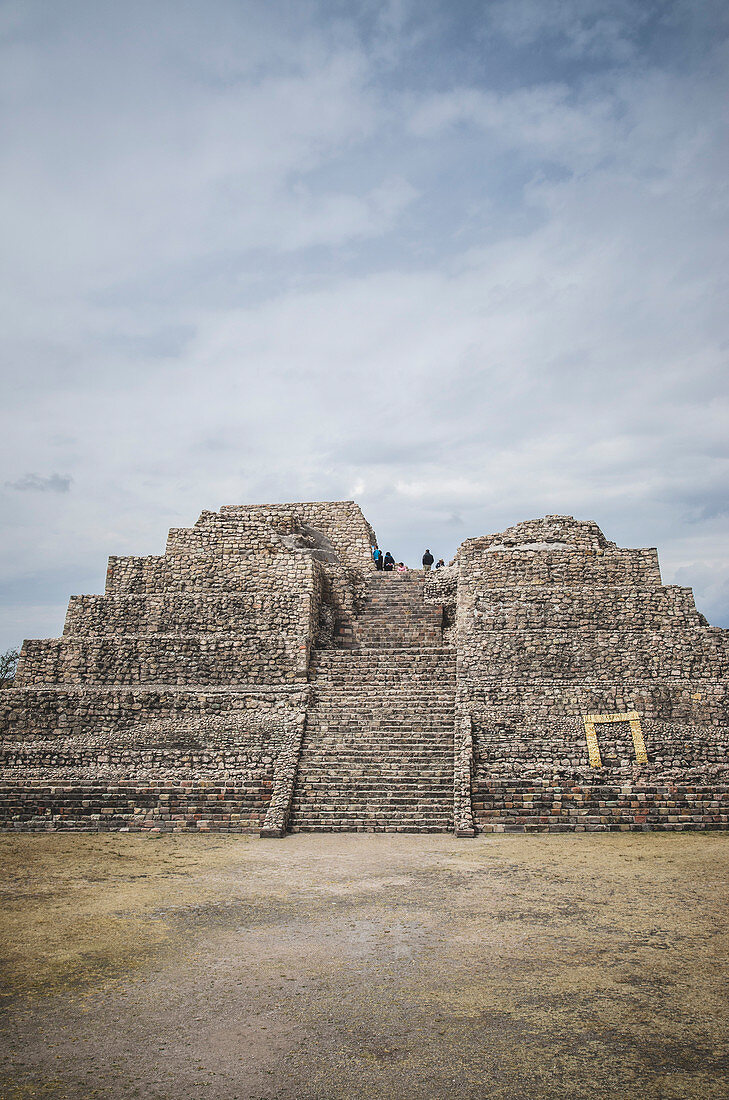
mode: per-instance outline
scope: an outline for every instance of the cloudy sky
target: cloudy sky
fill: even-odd
[[[595,520],[620,545],[658,546],[666,582],[693,585],[699,607],[715,625],[729,626],[729,416],[727,396],[727,103],[729,8],[720,0],[107,0],[5,0],[0,3],[0,162],[3,462],[2,647],[60,632],[69,594],[103,591],[106,555],[160,553],[167,531],[225,503],[357,498],[379,534],[380,545],[415,564],[425,545],[447,558],[463,539],[551,512]]]

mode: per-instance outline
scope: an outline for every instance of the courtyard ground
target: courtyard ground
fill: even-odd
[[[729,1097],[729,1023],[727,981],[729,847],[727,835],[649,834],[490,836],[458,841],[445,835],[299,834],[280,841],[220,835],[29,835],[1,837],[4,968],[0,1095],[4,1100],[102,1098],[339,1100],[343,1098],[546,1100],[639,1097],[643,1100],[722,1100]]]

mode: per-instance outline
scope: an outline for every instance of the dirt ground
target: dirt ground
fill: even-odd
[[[4,1100],[102,1098],[338,1100],[342,1098],[503,1099],[640,1097],[650,1100],[729,1099],[727,951],[728,835],[651,834],[491,836],[459,841],[443,835],[320,834],[265,841],[252,837],[153,835],[27,835],[1,838],[4,978],[0,1095]]]

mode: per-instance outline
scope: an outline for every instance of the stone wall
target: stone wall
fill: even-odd
[[[103,636],[129,633],[137,635],[205,634],[220,634],[222,630],[233,634],[259,633],[261,621],[298,622],[306,608],[301,589],[259,588],[255,574],[248,573],[245,590],[196,591],[182,592],[151,592],[147,595],[131,594],[71,596],[64,628],[64,636]],[[308,579],[303,571],[302,579],[308,588]]]
[[[369,571],[374,571],[371,547],[377,544],[375,535],[358,506],[352,501],[338,502],[307,502],[291,504],[255,506],[227,506],[220,510],[222,516],[254,516],[274,526],[292,514],[302,523],[325,533],[331,541],[340,562],[344,565]]]
[[[0,694],[0,742],[2,817],[13,828],[169,828],[282,829],[292,793],[293,769],[305,718],[309,657],[316,640],[332,645],[337,623],[355,614],[362,575],[372,568],[369,526],[351,501],[313,505],[226,509],[203,513],[193,527],[170,530],[164,556],[110,557],[105,595],[71,597],[62,638],[25,641],[13,689]]]
[[[263,546],[258,557],[248,554],[226,553],[224,549],[193,551],[172,551],[163,556],[130,557],[110,557],[107,570],[106,595],[143,595],[159,593],[200,591],[211,592],[252,592],[259,596],[274,590],[289,589],[293,599],[298,595],[298,588],[310,570],[311,563],[308,558],[294,556],[282,543],[276,546]]]
[[[363,573],[364,550],[370,569],[369,529],[357,507],[349,502],[303,506],[297,514],[290,505],[264,508],[227,508],[218,513],[204,512],[194,527],[170,530],[164,556],[110,557],[105,596],[71,597],[62,640],[30,640],[24,645],[16,679],[18,688],[44,684],[123,684],[144,683],[226,685],[306,680],[310,648],[321,631],[321,620],[329,620],[331,635],[336,622],[353,615],[359,573]],[[320,524],[310,549],[305,533],[314,523]]]
[[[106,684],[157,683],[170,685],[201,684],[218,686],[307,679],[306,635],[292,633],[282,637],[266,632],[242,632],[228,635],[181,635],[175,634],[148,636],[108,635],[27,641],[22,652],[19,687],[61,682],[65,684]]]
[[[458,653],[458,710],[471,718],[473,733],[473,810],[481,828],[627,828],[676,826],[715,827],[729,823],[727,800],[729,731],[728,710],[729,632],[709,627],[697,612],[690,588],[662,585],[655,549],[624,550],[607,541],[595,524],[578,522],[570,517],[549,516],[486,538],[468,540],[459,550],[454,568],[429,583],[429,599],[450,604]],[[590,766],[583,716],[634,712],[640,713],[649,763],[638,767],[627,721],[598,726],[598,740],[605,745],[600,769]]]
[[[525,782],[507,779],[475,782],[473,790],[474,815],[480,829],[487,832],[574,831],[615,831],[728,829],[729,825],[729,786],[725,779],[722,783],[689,784],[678,781],[614,784],[592,777],[584,782],[563,786],[550,780]]]
[[[0,699],[1,715],[14,732],[5,736],[0,751],[3,779],[0,789],[0,814],[17,828],[192,829],[258,830],[263,826],[275,786],[277,761],[290,736],[304,725],[306,692],[185,692],[140,690],[114,693],[84,691],[57,693],[47,690],[21,692],[18,701]]]

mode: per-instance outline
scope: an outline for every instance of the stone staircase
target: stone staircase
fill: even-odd
[[[412,574],[405,577],[380,572],[371,578],[366,602],[355,623],[354,648],[322,650],[313,654],[310,675],[313,691],[290,816],[290,831],[447,831],[453,828],[453,733],[456,678],[455,651],[442,644],[441,610],[423,602],[423,574]]]
[[[403,648],[419,648],[442,645],[442,608],[424,603],[423,594],[425,575],[421,573],[406,574],[405,578],[392,572],[375,573],[370,581],[363,609],[355,624],[355,647],[389,650]]]

